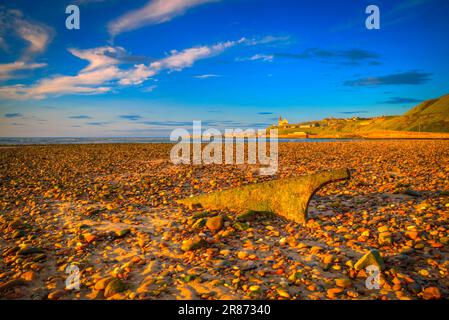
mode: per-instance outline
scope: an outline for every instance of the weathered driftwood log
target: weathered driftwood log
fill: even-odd
[[[307,222],[308,206],[311,198],[321,187],[329,183],[344,180],[350,179],[350,174],[348,169],[339,169],[337,170],[319,172],[314,174],[280,180],[276,180],[254,184],[222,191],[179,200],[178,202],[185,205],[191,205],[200,204],[203,208],[211,210],[227,209],[239,213],[244,213],[249,211],[266,212],[272,212],[291,220],[301,223]]]

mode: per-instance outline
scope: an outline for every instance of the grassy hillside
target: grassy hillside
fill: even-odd
[[[420,104],[403,115],[401,118],[403,118],[406,126],[399,129],[401,130],[414,131],[418,131],[421,125],[421,131],[430,132],[449,132],[449,95],[444,96],[436,99],[426,101]]]
[[[289,128],[279,128],[279,133],[282,135],[292,134],[296,132],[305,132],[309,134],[313,134],[335,136],[353,136],[366,135],[371,132],[392,131],[427,132],[444,132],[449,133],[449,95],[445,95],[437,99],[433,99],[425,101],[400,116],[388,116],[372,118],[331,119],[326,119],[318,121],[306,122],[293,125]]]

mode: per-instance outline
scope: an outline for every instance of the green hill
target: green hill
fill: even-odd
[[[449,94],[436,99],[428,100],[422,103],[405,113],[401,118],[405,122],[405,126],[400,128],[399,130],[413,131],[417,131],[420,129],[425,132],[449,132]]]
[[[328,135],[354,135],[365,134],[370,132],[387,131],[429,132],[449,133],[449,94],[436,99],[427,100],[414,107],[402,115],[396,116],[386,116],[371,118],[361,118],[357,117],[346,119],[342,119],[330,118],[322,120],[292,124],[279,128],[279,134],[283,135],[301,132],[305,132],[309,134]]]

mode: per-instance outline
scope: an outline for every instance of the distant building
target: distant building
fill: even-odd
[[[321,126],[320,123],[316,122],[314,123],[308,123],[302,124],[298,127],[301,128],[310,128],[319,127]]]
[[[289,123],[287,119],[282,119],[281,115],[280,117],[279,115],[278,123],[278,127],[288,127]]]

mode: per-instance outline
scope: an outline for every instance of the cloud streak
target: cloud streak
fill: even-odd
[[[47,66],[47,64],[43,63],[29,63],[22,61],[17,61],[12,63],[0,64],[0,80],[7,80],[12,79],[18,77],[17,73],[23,71],[27,71],[36,69],[41,68]]]
[[[95,70],[101,68],[122,64],[136,64],[146,62],[151,59],[146,57],[130,55],[123,47],[104,46],[95,48],[82,50],[75,48],[69,48],[68,51],[73,55],[81,59],[89,62],[88,66],[81,71],[84,72]]]
[[[343,85],[356,87],[367,86],[375,86],[398,85],[418,85],[426,83],[429,81],[432,74],[419,71],[410,71],[408,72],[398,73],[381,76],[373,77],[369,77],[352,80],[345,81]]]
[[[342,111],[338,113],[343,114],[350,115],[355,114],[361,114],[369,112],[365,110],[357,110],[355,111]]]
[[[200,75],[194,76],[194,78],[199,79],[205,79],[214,78],[221,77],[220,75],[212,74],[203,74],[205,75]]]
[[[129,12],[115,19],[108,24],[108,31],[113,36],[149,25],[153,25],[167,22],[178,16],[182,15],[188,10],[194,7],[204,4],[218,1],[216,0],[151,0],[143,7]]]
[[[400,104],[417,103],[422,102],[423,100],[411,98],[397,97],[393,97],[388,100],[381,102],[384,104]]]
[[[67,118],[72,119],[91,119],[91,117],[87,115],[73,115],[75,116],[70,116]]]
[[[131,121],[136,121],[142,119],[142,116],[134,114],[130,115],[120,115],[118,116],[119,118]]]
[[[108,124],[111,122],[104,121],[102,122],[98,121],[96,122],[87,122],[86,125],[93,126],[103,126]]]
[[[116,54],[120,52],[120,54],[124,54],[124,49],[119,47],[116,48],[112,47],[100,47],[92,49],[81,50],[74,48],[67,49],[69,52],[76,57],[89,62],[89,65],[80,72],[86,72],[96,70],[98,69],[116,65],[120,63],[120,61],[110,55],[111,54]],[[109,55],[106,53],[111,53]]]
[[[19,118],[24,116],[20,113],[8,113],[3,116],[6,118]]]
[[[248,58],[238,58],[237,61],[260,61],[269,62],[273,61],[274,57],[274,55],[260,54],[256,54]]]
[[[292,41],[290,36],[281,36],[268,35],[261,37],[257,38],[253,38],[245,39],[245,44],[250,45],[248,46],[263,45],[273,45],[284,44],[288,44]]]
[[[379,64],[378,58],[379,60],[380,56],[376,53],[361,49],[333,50],[314,48],[309,48],[300,53],[277,53],[273,55],[278,58],[301,59],[317,59],[321,61],[327,62],[340,63],[350,65],[357,65],[363,62],[367,62],[371,64]]]
[[[158,86],[156,85],[152,85],[150,86],[145,88],[141,91],[149,93],[154,91]]]

